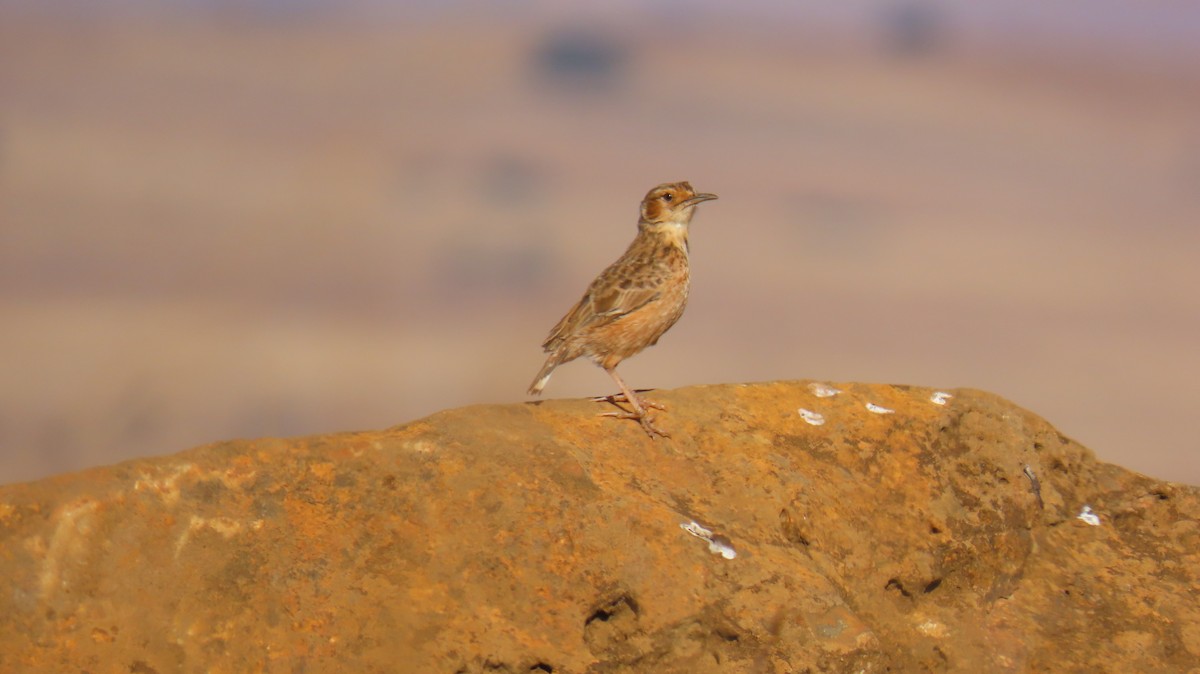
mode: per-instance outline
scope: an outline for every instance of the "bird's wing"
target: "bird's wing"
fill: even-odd
[[[668,271],[660,265],[624,258],[605,270],[595,279],[579,302],[567,313],[551,331],[542,347],[548,351],[552,350],[565,339],[584,330],[608,324],[621,318],[658,299],[661,295],[661,289],[668,277]]]
[[[586,324],[591,325],[601,325],[609,323],[629,314],[659,298],[662,294],[658,288],[632,288],[628,289],[608,288],[600,293],[590,296],[591,303],[593,308],[593,319]]]

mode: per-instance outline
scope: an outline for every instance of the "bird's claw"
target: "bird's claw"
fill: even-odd
[[[628,399],[626,395],[621,393],[604,396],[597,396],[590,399],[594,402],[607,402],[615,405],[621,403],[633,404]],[[663,411],[668,410],[664,404],[639,397],[636,402],[646,408],[650,408]]]
[[[630,419],[637,420],[647,434],[652,438],[658,436],[669,438],[669,434],[651,423],[649,416],[644,411],[640,412],[628,412],[622,411],[600,413],[598,416],[605,417],[611,417],[619,419]]]

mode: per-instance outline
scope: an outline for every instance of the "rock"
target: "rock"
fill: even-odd
[[[182,453],[0,488],[0,671],[7,672],[777,672],[1173,672],[1200,671],[1200,490],[1144,477],[1105,463],[1034,415],[988,393],[957,389],[938,405],[930,388],[848,384],[827,398],[805,381],[698,387],[654,393],[671,408],[659,421],[674,437],[652,441],[633,423],[595,416],[601,403],[567,400],[449,410],[387,431],[219,443]]]

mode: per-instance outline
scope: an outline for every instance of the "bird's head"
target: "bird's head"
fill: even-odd
[[[690,222],[695,206],[704,201],[717,199],[717,195],[706,193],[696,193],[687,181],[664,183],[650,190],[641,202],[641,220],[643,224],[686,225]]]

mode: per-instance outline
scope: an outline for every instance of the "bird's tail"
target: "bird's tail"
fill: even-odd
[[[552,353],[548,358],[536,376],[528,390],[528,395],[539,395],[549,380],[554,369],[563,362],[558,353]]]

